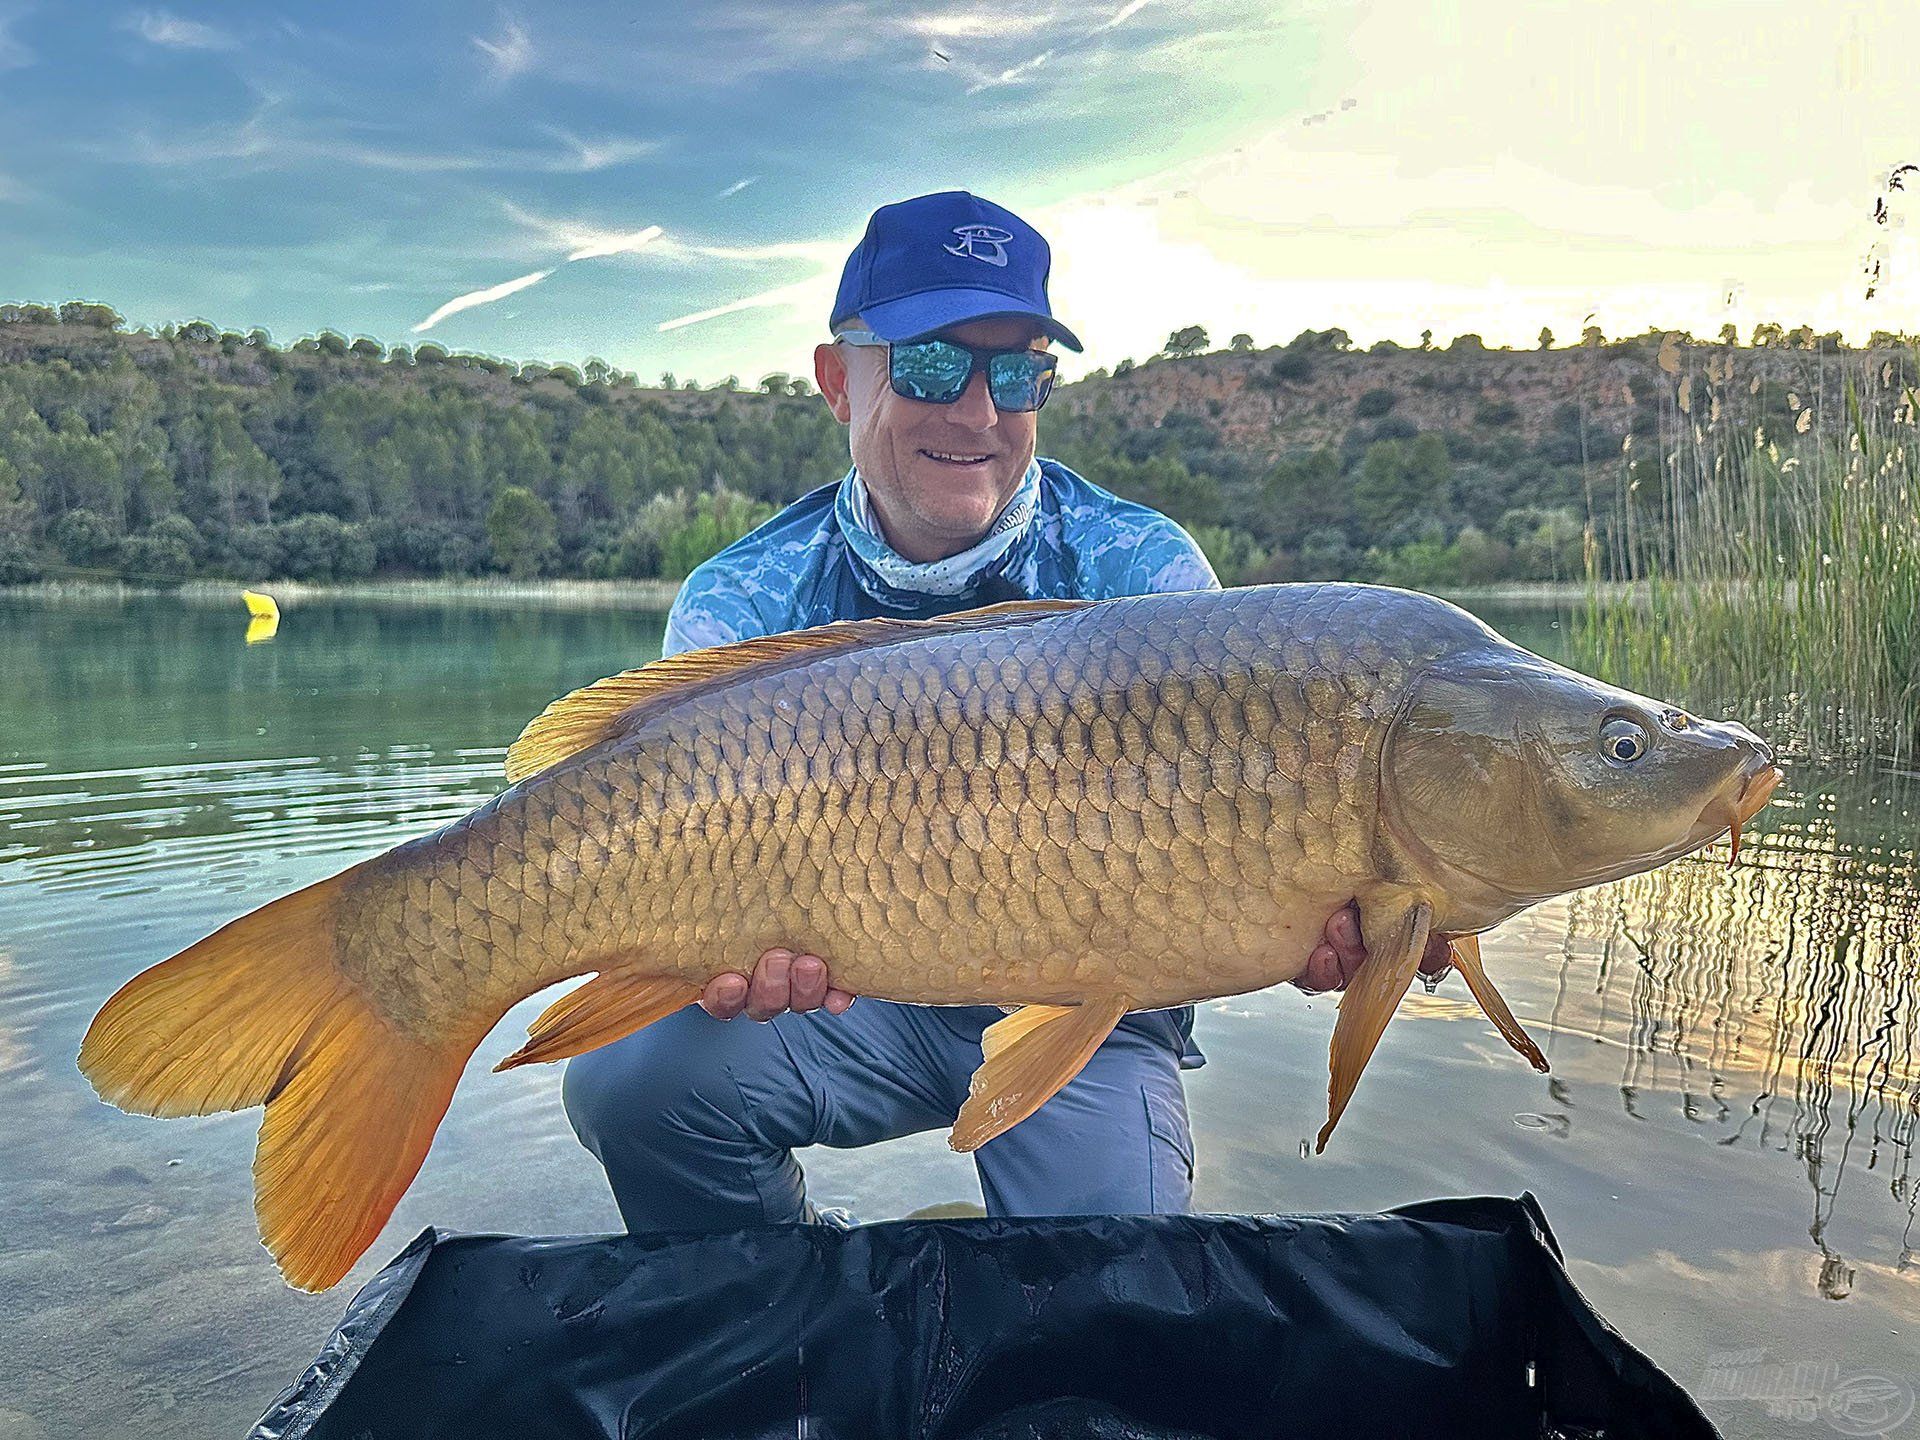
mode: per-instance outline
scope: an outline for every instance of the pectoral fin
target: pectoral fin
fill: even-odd
[[[1342,995],[1330,1055],[1329,1116],[1316,1139],[1315,1152],[1320,1154],[1352,1095],[1360,1077],[1388,1023],[1411,984],[1425,950],[1432,919],[1432,907],[1423,901],[1410,904],[1398,915],[1363,912],[1362,925],[1367,942],[1367,958]]]
[[[1450,941],[1454,966],[1462,975],[1475,998],[1501,1035],[1540,1073],[1547,1073],[1550,1068],[1545,1057],[1514,1016],[1484,970],[1477,936],[1466,935]]]
[[[949,1139],[952,1150],[970,1152],[1029,1116],[1055,1093],[1073,1079],[1131,1006],[1124,997],[1108,997],[1073,1006],[1028,1005],[988,1027],[982,1036],[983,1062],[972,1078],[968,1098],[959,1113]]]
[[[701,988],[679,977],[649,976],[625,968],[605,970],[552,1004],[529,1026],[529,1042],[495,1066],[496,1072],[531,1063],[550,1061],[585,1053],[632,1033],[699,998]]]

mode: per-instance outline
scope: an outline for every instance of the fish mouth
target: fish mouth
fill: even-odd
[[[1729,867],[1737,861],[1742,826],[1768,804],[1783,777],[1779,767],[1764,759],[1743,772],[1730,793],[1715,798],[1702,813],[1701,822],[1710,826],[1713,833],[1725,828],[1730,836]]]

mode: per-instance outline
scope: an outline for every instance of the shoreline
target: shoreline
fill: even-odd
[[[198,579],[163,585],[111,580],[46,580],[0,588],[0,600],[120,600],[161,595],[195,604],[241,604],[240,592],[247,588],[271,595],[282,608],[294,609],[303,603],[330,600],[372,600],[421,604],[456,602],[497,606],[526,604],[571,608],[631,608],[665,611],[681,587],[680,581],[563,579],[529,581],[439,578],[429,579],[364,580],[338,583],[294,581],[250,582]]]
[[[337,582],[188,580],[172,585],[143,584],[121,580],[57,579],[0,587],[0,604],[12,600],[119,601],[134,597],[166,596],[196,605],[239,605],[242,588],[268,592],[282,608],[295,609],[303,603],[333,600],[428,604],[460,603],[493,606],[527,605],[561,608],[631,608],[665,612],[677,594],[682,582],[666,580],[561,579],[518,581],[496,578],[438,578]],[[1586,603],[1590,592],[1586,581],[1518,582],[1438,588],[1431,593],[1462,604],[1489,603],[1540,609],[1568,609]],[[1603,582],[1597,589],[1603,603],[1629,598],[1642,588],[1626,582]]]

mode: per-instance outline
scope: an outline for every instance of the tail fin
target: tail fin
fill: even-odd
[[[103,1099],[133,1113],[180,1116],[266,1105],[254,1167],[256,1212],[262,1238],[289,1284],[314,1291],[336,1283],[371,1243],[419,1169],[478,1034],[434,1046],[394,1030],[338,968],[335,959],[336,910],[347,871],[255,910],[128,982],[96,1015],[80,1048],[79,1065]]]

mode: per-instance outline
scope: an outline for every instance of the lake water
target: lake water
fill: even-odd
[[[538,1008],[523,1003],[480,1048],[420,1177],[369,1256],[335,1292],[311,1297],[284,1288],[254,1233],[249,1172],[258,1112],[161,1122],[101,1105],[73,1064],[85,1023],[124,979],[248,909],[463,813],[499,788],[503,747],[555,694],[658,653],[660,615],[606,610],[328,600],[289,607],[277,639],[248,647],[241,609],[147,597],[119,602],[0,600],[0,1188],[0,1437],[237,1435],[310,1359],[353,1291],[423,1225],[556,1234],[619,1228],[604,1180],[563,1119],[556,1066],[489,1074]],[[1333,1001],[1285,988],[1202,1006],[1197,1030],[1211,1063],[1189,1076],[1201,1209],[1244,1212],[1372,1209],[1439,1194],[1536,1192],[1568,1256],[1571,1275],[1605,1315],[1692,1390],[1730,1435],[1880,1434],[1825,1421],[1781,1391],[1828,1397],[1870,1374],[1909,1400],[1920,1383],[1920,1268],[1913,1141],[1920,1112],[1920,782],[1892,773],[1833,774],[1797,767],[1731,870],[1724,852],[1540,908],[1488,937],[1487,965],[1554,1065],[1538,1077],[1498,1039],[1456,979],[1408,999],[1326,1155],[1301,1154],[1321,1119]],[[863,1151],[804,1154],[816,1199],[876,1220],[979,1194],[971,1166],[934,1132]],[[1560,635],[1544,613],[1488,614],[1519,641],[1553,653]],[[1889,1433],[1920,1435],[1920,1416]]]

